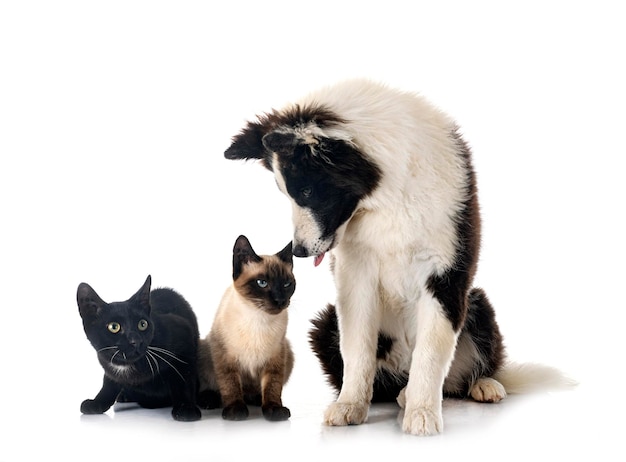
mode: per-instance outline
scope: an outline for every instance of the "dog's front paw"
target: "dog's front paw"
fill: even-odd
[[[470,393],[473,399],[479,402],[497,403],[498,402],[507,396],[506,390],[504,388],[499,382],[492,378],[487,377],[483,377],[478,379],[472,388]]]
[[[336,426],[357,425],[365,422],[367,418],[369,404],[363,403],[342,403],[334,402],[326,410],[324,417],[325,424],[332,426]]]
[[[405,411],[402,426],[403,431],[410,434],[421,436],[433,435],[439,433],[443,430],[443,421],[441,411],[423,407],[416,407],[418,408],[406,409]]]

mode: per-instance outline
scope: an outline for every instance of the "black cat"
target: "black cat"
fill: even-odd
[[[201,419],[201,410],[196,406],[197,383],[197,352],[199,335],[197,319],[188,302],[179,294],[171,289],[161,288],[150,291],[152,277],[148,276],[142,288],[126,302],[105,303],[87,283],[78,285],[77,300],[86,336],[96,350],[99,361],[104,370],[103,386],[95,398],[85,400],[81,405],[81,412],[85,414],[98,414],[106,412],[116,401],[135,402],[146,408],[154,408],[172,406],[172,418],[181,421],[195,421]]]

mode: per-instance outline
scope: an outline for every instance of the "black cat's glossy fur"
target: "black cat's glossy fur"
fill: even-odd
[[[142,288],[127,301],[108,303],[104,302],[88,284],[82,282],[77,289],[77,300],[86,335],[97,353],[98,359],[104,370],[103,386],[95,398],[85,400],[81,405],[81,412],[85,414],[98,414],[106,412],[116,401],[136,402],[143,407],[152,408],[172,406],[172,418],[181,421],[193,421],[201,419],[201,410],[196,406],[197,383],[197,351],[199,335],[197,319],[188,302],[179,294],[171,289],[161,288],[151,291],[151,279],[149,275]]]

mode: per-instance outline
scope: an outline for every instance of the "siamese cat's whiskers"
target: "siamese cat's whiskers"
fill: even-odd
[[[158,347],[152,346],[148,346],[148,350],[152,350],[165,354],[170,357],[184,364],[188,364],[187,362],[181,359],[176,355],[170,351],[169,350]]]
[[[162,356],[157,353],[153,351],[148,353],[151,355],[161,360],[171,367],[180,377],[183,381],[183,382],[187,382],[186,381],[184,377],[178,370],[175,366]]]

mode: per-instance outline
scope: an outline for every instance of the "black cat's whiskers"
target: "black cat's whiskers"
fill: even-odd
[[[115,351],[111,356],[109,359],[110,364],[113,364],[113,360],[114,358],[120,351],[117,346],[107,346],[109,347],[104,347],[97,350],[96,350],[98,354],[103,352],[107,350],[115,350]]]
[[[159,367],[157,362],[156,359],[152,357],[150,352],[148,350],[146,353],[146,360],[150,368],[151,372],[153,378],[155,378],[155,371],[152,365],[151,360],[154,361],[157,372],[158,374],[159,372]]]
[[[159,352],[165,354],[178,361],[182,363],[187,364],[187,363],[168,350],[156,347],[149,346],[148,348],[147,355],[151,357],[155,363],[157,367],[157,373],[158,371],[158,363],[157,359],[159,359],[171,367],[181,378],[185,382],[186,382],[185,378],[173,364],[158,353]]]
[[[113,360],[117,354],[118,355],[120,352],[120,351],[118,348],[117,351],[112,355],[110,359],[110,363],[113,364]]]
[[[99,353],[105,350],[113,349],[117,349],[119,347],[113,346],[107,346],[109,347],[104,347],[97,350],[97,353]]]
[[[148,349],[151,350],[157,351],[161,353],[163,353],[176,360],[184,364],[188,364],[187,362],[181,359],[176,355],[170,351],[169,350],[158,347],[153,346],[149,346]]]

